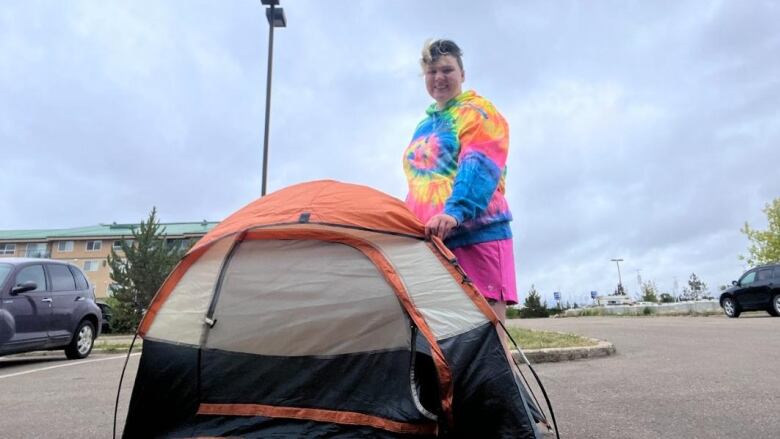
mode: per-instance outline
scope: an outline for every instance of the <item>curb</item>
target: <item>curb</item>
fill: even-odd
[[[64,349],[57,349],[55,350],[43,350],[26,352],[1,356],[0,359],[8,359],[34,357],[56,357],[54,356],[65,358]],[[128,348],[118,349],[109,349],[101,348],[96,346],[91,351],[90,355],[98,353],[101,354],[127,354]],[[140,352],[140,347],[137,343],[133,352]]]
[[[101,336],[96,339],[91,353],[126,354],[133,336],[117,336],[109,335],[107,336]],[[7,355],[0,357],[10,359],[16,358],[37,357],[55,357],[53,356],[65,357],[64,348],[59,348],[52,350],[39,350]],[[106,349],[105,346],[113,344],[128,345],[119,349]],[[136,342],[134,348],[134,352],[139,352],[143,341],[139,338]]]
[[[596,358],[610,356],[615,354],[616,350],[613,344],[606,341],[595,339],[590,339],[598,343],[594,346],[582,347],[560,348],[535,349],[523,350],[523,352],[531,364],[568,361]],[[522,354],[516,350],[512,350],[512,355],[515,361],[519,362],[523,362]]]

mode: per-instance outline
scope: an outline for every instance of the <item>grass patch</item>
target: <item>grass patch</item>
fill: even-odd
[[[604,309],[599,307],[597,308],[584,308],[580,311],[579,316],[602,316],[607,315],[607,311],[606,313]]]
[[[655,316],[664,317],[680,317],[685,316],[696,317],[719,316],[723,314],[723,310],[704,310],[700,311],[690,310],[672,310],[648,306],[642,307],[635,307],[629,310],[625,310],[622,312],[609,312],[608,308],[603,307],[589,308],[585,308],[578,312],[567,313],[562,315],[564,317],[590,317],[594,316],[611,317],[651,317]]]
[[[562,348],[571,347],[581,347],[594,346],[598,343],[591,339],[572,334],[548,331],[535,331],[527,329],[515,327],[508,327],[507,329],[520,348],[525,349]]]
[[[99,339],[94,342],[94,349],[99,349],[106,353],[126,353],[130,347],[130,342],[103,342]],[[136,342],[134,346],[134,351],[139,350],[142,346],[142,342],[139,338]]]
[[[127,352],[130,346],[129,344],[125,344],[121,343],[117,344],[111,343],[107,343],[101,344],[95,343],[94,349],[99,349],[107,353],[119,353],[119,352],[123,353]]]

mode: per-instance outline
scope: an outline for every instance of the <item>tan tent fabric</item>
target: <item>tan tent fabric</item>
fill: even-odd
[[[467,331],[486,322],[488,317],[474,305],[463,289],[431,251],[426,243],[419,239],[364,230],[309,224],[294,224],[279,226],[270,226],[261,230],[293,231],[298,230],[334,230],[341,234],[352,236],[368,241],[382,253],[396,269],[413,301],[428,322],[437,339],[447,338]],[[196,303],[170,304],[166,303],[164,310],[169,308],[163,322],[156,322],[155,327],[161,328],[173,325],[171,330],[150,332],[149,336],[156,337],[158,333],[165,333],[169,339],[174,334],[177,342],[197,344],[208,304]],[[199,261],[193,265],[174,291],[200,287],[196,294],[212,294],[218,267]],[[209,250],[202,258],[220,257],[211,255],[226,254],[233,239],[228,237],[218,242],[220,249],[215,251]],[[196,308],[202,311],[201,317],[191,314],[185,326],[183,312],[194,312]],[[197,274],[202,270],[209,270],[207,274]]]
[[[377,271],[376,267],[360,252],[346,245],[317,241],[261,240],[242,242],[233,256],[225,273],[214,318],[216,323],[209,333],[206,347],[230,351],[269,355],[333,355],[408,347],[410,342],[410,327],[394,292]]]
[[[148,337],[167,340],[185,344],[199,345],[201,340],[205,325],[204,319],[210,302],[213,296],[221,267],[233,243],[233,239],[223,239],[212,246],[187,270],[159,311],[147,334]]]
[[[461,286],[444,267],[425,242],[385,235],[376,237],[373,242],[394,266],[404,283],[414,304],[421,312],[437,339],[448,338],[468,331],[489,321],[488,319],[466,294]]]

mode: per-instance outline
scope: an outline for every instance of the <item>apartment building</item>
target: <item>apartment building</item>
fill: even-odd
[[[88,227],[65,229],[41,230],[18,230],[0,231],[0,261],[5,257],[19,257],[48,258],[67,261],[82,268],[91,284],[95,286],[95,293],[98,298],[110,296],[111,285],[110,272],[107,262],[107,258],[113,248],[119,251],[121,240],[132,240],[132,231],[140,224],[112,224],[108,225],[103,224]],[[186,246],[199,239],[215,226],[217,222],[203,222],[182,223],[160,223],[169,246]]]

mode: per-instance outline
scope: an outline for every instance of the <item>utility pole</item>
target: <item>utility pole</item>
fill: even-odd
[[[641,272],[641,269],[636,269],[638,286],[639,290],[638,290],[641,295],[642,293],[642,280],[640,272]]]
[[[625,295],[625,291],[622,285],[622,277],[621,275],[619,263],[623,261],[623,259],[621,258],[614,258],[610,260],[614,262],[615,262],[617,266],[619,280],[618,287],[618,294],[622,294]]]

